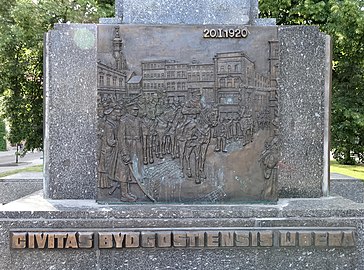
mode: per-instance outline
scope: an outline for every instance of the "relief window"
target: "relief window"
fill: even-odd
[[[104,76],[105,75],[101,74],[99,80],[100,87],[101,86],[105,85],[104,84]]]

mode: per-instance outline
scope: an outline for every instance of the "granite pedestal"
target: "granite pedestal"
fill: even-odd
[[[363,220],[364,206],[339,197],[330,197],[318,199],[282,199],[275,205],[143,205],[126,205],[122,207],[96,204],[93,200],[44,200],[39,193],[36,207],[26,202],[24,206],[19,200],[15,206],[19,211],[11,210],[11,204],[1,212],[1,228],[0,239],[2,256],[0,260],[1,269],[125,269],[265,269],[361,269],[363,262]],[[274,231],[272,244],[265,242],[269,246],[253,246],[263,244],[262,241],[254,243],[252,239],[244,246],[222,246],[198,247],[178,247],[176,243],[162,247],[142,248],[139,242],[138,247],[106,248],[99,248],[100,241],[96,242],[89,248],[53,248],[27,248],[13,249],[9,247],[10,233],[30,232],[48,234],[93,232],[96,240],[98,234],[126,232],[171,232],[196,231],[208,233],[212,229],[216,232],[247,230],[253,237],[255,232],[259,232],[261,238],[263,233]],[[328,240],[327,236],[333,229],[342,232],[353,232],[355,245],[347,241],[348,246],[337,246]],[[302,240],[303,232],[310,234],[309,243]],[[280,238],[287,235],[289,231],[290,240]]]
[[[120,59],[122,44],[117,23],[160,24],[228,24],[243,28],[268,26],[276,32],[278,49],[269,61],[275,65],[277,95],[269,99],[277,102],[278,110],[274,110],[276,118],[272,124],[276,127],[279,144],[278,159],[270,168],[276,170],[278,176],[274,186],[279,198],[277,203],[267,204],[197,204],[129,203],[121,202],[117,205],[96,204],[98,156],[97,142],[100,131],[97,120],[98,70],[98,37],[103,26],[78,24],[59,24],[45,37],[45,170],[44,199],[39,193],[2,207],[0,214],[1,269],[213,269],[360,269],[363,264],[363,219],[364,205],[339,197],[329,197],[329,122],[331,71],[331,39],[314,27],[298,26],[274,27],[274,20],[258,20],[257,1],[204,1],[200,2],[180,1],[146,1],[135,3],[131,1],[116,1],[116,18],[100,20],[115,29],[113,58]],[[250,59],[252,68],[256,63]],[[123,68],[124,62],[117,62]],[[134,198],[128,195],[130,201]]]

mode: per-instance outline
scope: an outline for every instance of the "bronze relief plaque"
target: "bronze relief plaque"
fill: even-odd
[[[172,203],[219,203],[269,201],[277,201],[276,184],[277,180],[278,144],[277,74],[278,70],[277,27],[251,27],[235,25],[170,25],[166,26],[132,25],[98,25],[98,32],[98,168],[98,201],[108,203],[128,203],[149,202]]]

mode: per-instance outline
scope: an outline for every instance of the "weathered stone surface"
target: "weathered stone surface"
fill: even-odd
[[[23,197],[40,190],[43,188],[43,179],[0,179],[0,204],[5,204]]]
[[[259,19],[255,19],[254,24],[254,25],[259,26],[272,26],[276,25],[276,19],[272,18],[257,18]]]
[[[363,203],[364,201],[364,184],[363,180],[357,179],[331,179],[330,182],[330,194],[334,196],[338,195],[351,200],[359,203]]]
[[[113,18],[100,18],[99,21],[100,24],[120,24],[122,23],[122,19],[120,18],[117,17]]]
[[[94,198],[95,192],[96,111],[97,72],[96,63],[96,25],[61,24],[47,34],[45,42],[45,55],[44,59],[45,71],[45,131],[44,159],[45,165],[45,196],[54,199],[77,199]]]
[[[329,172],[328,166],[328,129],[328,119],[330,80],[330,39],[315,27],[297,26],[290,27],[280,27],[278,31],[280,50],[280,73],[278,81],[279,89],[279,95],[281,150],[281,161],[279,165],[278,182],[279,197],[319,197],[327,193]]]
[[[249,269],[272,269],[278,265],[281,269],[307,269],[307,264],[314,269],[359,269],[363,259],[363,216],[356,216],[355,211],[363,211],[364,205],[356,203],[336,197],[324,199],[290,199],[280,200],[277,205],[219,205],[211,206],[179,205],[155,206],[147,205],[143,208],[131,205],[122,208],[115,206],[99,205],[89,199],[79,203],[76,209],[76,201],[61,201],[43,200],[45,204],[52,204],[55,210],[29,212],[20,212],[12,211],[0,212],[0,250],[2,254],[0,261],[0,269],[111,269]],[[298,241],[293,247],[266,247],[262,248],[254,247],[241,248],[237,247],[197,248],[147,248],[125,249],[58,249],[54,250],[44,249],[10,249],[10,230],[24,229],[30,231],[40,229],[51,231],[103,230],[116,230],[144,228],[152,230],[158,228],[168,230],[173,229],[202,228],[218,229],[229,227],[274,229],[283,231],[282,227],[305,228],[309,231],[333,229],[339,227],[353,228],[357,231],[355,247],[333,248],[319,245],[306,247],[299,246]],[[322,218],[322,211],[331,214]],[[40,197],[36,201],[43,201]],[[38,207],[32,210],[43,209]]]
[[[116,17],[122,17],[123,23],[142,24],[253,24],[258,15],[258,1],[254,0],[246,0],[242,1],[232,0],[205,0],[201,1],[181,0],[168,0],[158,1],[154,0],[146,1],[116,0]]]

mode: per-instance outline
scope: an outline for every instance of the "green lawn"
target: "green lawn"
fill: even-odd
[[[330,162],[330,172],[334,173],[338,173],[350,176],[355,178],[364,180],[364,165],[342,165],[337,162],[338,161],[332,160]]]
[[[0,178],[4,177],[18,173],[23,172],[42,172],[43,170],[43,165],[36,165],[34,166],[33,166],[25,168],[11,170],[6,172],[0,173]]]

